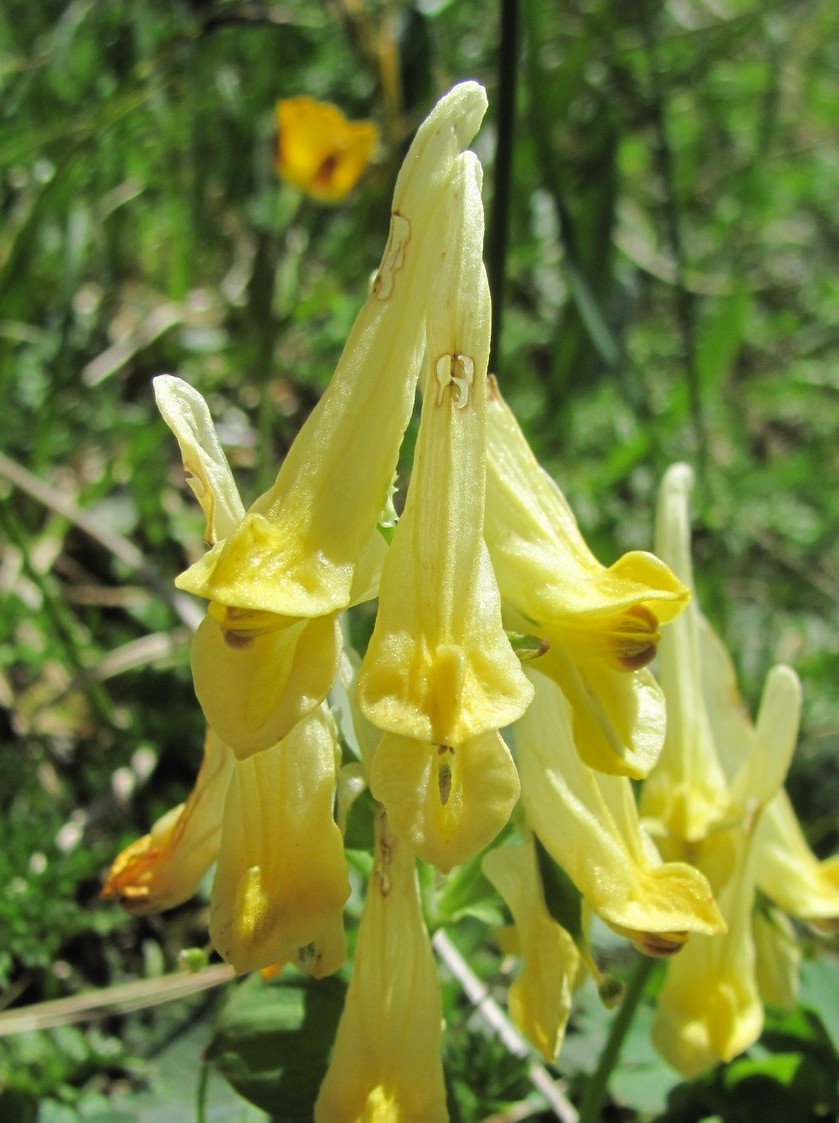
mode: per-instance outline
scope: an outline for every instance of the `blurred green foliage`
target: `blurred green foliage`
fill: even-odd
[[[200,755],[202,724],[187,670],[188,621],[169,590],[172,577],[201,552],[201,517],[184,489],[177,448],[153,410],[150,377],[175,370],[207,396],[247,502],[264,486],[331,373],[384,241],[394,172],[410,131],[440,92],[465,76],[488,84],[492,117],[477,142],[491,214],[499,16],[470,0],[335,0],[323,4],[237,0],[11,0],[0,9],[0,410],[3,415],[0,506],[0,1001],[33,1002],[174,967],[178,948],[205,939],[201,900],[166,919],[131,921],[97,901],[100,874],[114,854],[187,791]],[[836,325],[839,170],[835,105],[839,13],[833,1],[572,0],[563,6],[520,0],[522,35],[507,276],[498,376],[603,561],[649,544],[654,487],[667,463],[686,458],[700,469],[696,555],[701,598],[736,656],[750,706],[771,663],[789,661],[805,681],[805,718],[790,791],[820,852],[838,845],[839,653],[839,332]],[[137,1058],[152,1056],[136,1014],[98,1038],[71,1028],[0,1055],[0,1104],[10,1120],[95,1118],[113,1090],[138,1078]],[[385,130],[381,157],[342,206],[320,209],[277,182],[272,166],[274,101],[301,93],[334,101],[351,117],[374,117]],[[783,1085],[790,1119],[835,1101],[835,1073],[823,1067],[821,1031],[806,1021],[777,1023],[786,1045],[749,1057],[672,1098],[664,1120],[698,1119],[728,1103],[763,1104]],[[452,1110],[472,1121],[526,1094],[522,1065],[473,1028],[450,987]],[[466,918],[496,909],[478,875],[465,871],[440,905]],[[584,1007],[559,1068],[574,1078],[575,1032],[586,1040]],[[485,948],[481,970],[490,982],[502,976],[501,956]],[[474,1096],[476,1072],[485,1076],[491,1101]],[[402,109],[393,112],[393,72]]]

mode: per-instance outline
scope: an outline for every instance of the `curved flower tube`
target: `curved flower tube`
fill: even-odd
[[[288,735],[295,724],[325,697],[337,672],[341,644],[335,614],[358,599],[376,594],[375,571],[385,549],[376,526],[388,503],[402,438],[411,413],[424,345],[425,311],[438,264],[451,180],[458,153],[473,136],[486,109],[486,94],[477,83],[462,83],[441,100],[418,131],[396,182],[388,243],[373,287],[357,318],[329,386],[294,441],[273,486],[232,525],[225,519],[225,534],[214,533],[210,550],[176,580],[179,588],[210,600],[210,611],[195,641],[193,668],[196,691],[210,725],[242,757],[267,748]],[[217,463],[216,444],[206,450],[206,425],[183,425],[183,415],[171,410],[163,414],[199,451],[189,461]],[[195,478],[212,494],[217,479],[207,471]],[[172,392],[173,379],[159,385],[164,397]]]
[[[675,618],[685,605],[689,593],[666,565],[650,554],[633,551],[606,569],[590,552],[562,493],[540,466],[496,385],[491,379],[487,416],[487,493],[485,535],[510,625],[546,638],[554,655],[544,668],[565,694],[572,711],[575,744],[585,763],[599,771],[638,778],[647,775],[660,752],[665,722],[663,696],[649,672],[642,669],[654,658],[661,635],[659,627]]]

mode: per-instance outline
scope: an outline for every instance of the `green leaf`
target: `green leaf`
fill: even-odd
[[[751,306],[751,297],[745,282],[741,280],[736,285],[732,292],[721,300],[699,340],[696,357],[696,364],[699,379],[705,393],[721,394],[726,379],[740,352]]]
[[[303,977],[267,984],[257,974],[236,987],[224,1008],[206,1054],[207,1059],[243,1097],[285,1123],[310,1120],[320,1084],[326,1072],[329,1053],[343,1006],[346,985],[337,976],[318,981]]]

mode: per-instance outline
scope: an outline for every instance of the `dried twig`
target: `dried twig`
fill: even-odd
[[[217,964],[194,974],[174,972],[155,979],[146,979],[99,989],[70,997],[40,1003],[0,1013],[0,1037],[88,1021],[107,1014],[122,1014],[190,996],[230,981],[235,977],[235,970],[227,964]]]

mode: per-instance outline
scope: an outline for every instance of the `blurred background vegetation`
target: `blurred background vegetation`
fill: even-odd
[[[488,86],[491,113],[478,139],[492,236],[501,230],[493,202],[501,46],[517,64],[506,281],[498,283],[499,252],[489,247],[501,323],[494,363],[504,389],[603,562],[650,543],[655,486],[668,463],[685,458],[697,467],[696,575],[705,608],[733,651],[751,707],[772,662],[791,662],[805,682],[804,722],[790,789],[816,851],[829,854],[839,844],[839,551],[839,257],[838,10],[834,0],[522,0],[496,8],[473,0],[191,0],[9,0],[0,10],[0,450],[0,1005],[14,1007],[174,971],[179,950],[207,939],[202,900],[164,917],[133,920],[97,899],[111,857],[189,790],[200,756],[203,722],[192,692],[186,652],[195,609],[175,597],[171,579],[202,551],[200,512],[184,487],[178,449],[155,412],[149,380],[160,371],[178,372],[208,398],[247,504],[262,490],[329,377],[384,244],[394,174],[411,131],[443,90],[467,76]],[[208,997],[0,1041],[0,1115],[11,1122],[262,1118],[207,1069],[195,1077],[216,1005]],[[827,1119],[834,1090],[790,1078],[781,1116],[775,1074],[717,1074],[688,1091],[650,1055],[640,1029],[612,1093],[625,1105],[609,1119],[742,1119],[759,1104],[764,1119]],[[379,157],[355,192],[337,207],[321,207],[277,181],[273,165],[275,101],[301,93],[337,103],[351,118],[373,118],[383,130]],[[477,1028],[456,986],[447,991],[453,1097],[463,1121],[482,1120],[528,1099],[527,1069]],[[606,1016],[583,1000],[558,1067],[571,1084],[592,1065]],[[774,1025],[782,1050],[819,1067],[836,1044],[804,1016]],[[498,978],[499,956],[465,927],[463,940],[485,977]],[[804,997],[837,983],[813,966]]]

